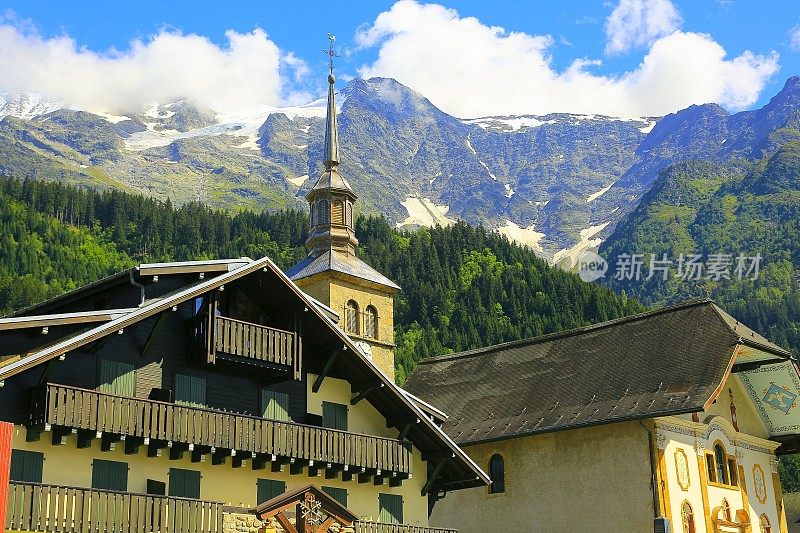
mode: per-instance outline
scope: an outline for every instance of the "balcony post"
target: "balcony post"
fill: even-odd
[[[4,422],[0,422],[0,533],[4,533],[5,528],[7,504],[9,489],[9,481],[12,439],[14,426],[10,423]]]

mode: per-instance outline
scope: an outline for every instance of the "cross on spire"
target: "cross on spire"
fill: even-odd
[[[329,45],[328,49],[322,52],[329,56],[329,65],[330,75],[333,75],[334,71],[334,59],[341,56],[334,50],[334,45],[336,38],[334,34],[328,33]]]

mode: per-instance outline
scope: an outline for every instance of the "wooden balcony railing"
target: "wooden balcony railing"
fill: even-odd
[[[63,385],[48,384],[39,392],[34,394],[31,421],[31,427],[40,429],[54,426],[166,442],[192,444],[209,448],[233,450],[344,466],[368,469],[385,473],[411,474],[411,449],[399,440],[243,415],[150,400],[117,396]]]
[[[203,345],[209,363],[215,363],[218,356],[223,357],[230,356],[244,358],[268,364],[292,368],[296,379],[301,379],[302,349],[302,337],[296,333],[226,317],[205,314],[197,317],[193,331],[196,342]]]
[[[357,521],[353,523],[354,533],[458,533],[458,531],[453,529],[448,529],[402,524],[395,524],[375,522],[365,521]]]
[[[9,486],[5,529],[12,531],[44,531],[62,533],[223,533],[223,504],[219,503],[180,498],[48,485],[13,482]]]

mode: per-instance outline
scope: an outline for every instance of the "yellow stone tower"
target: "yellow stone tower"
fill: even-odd
[[[362,349],[384,373],[394,380],[394,369],[393,300],[400,287],[355,256],[358,243],[355,235],[353,209],[357,196],[347,181],[339,172],[339,147],[335,100],[333,65],[333,37],[331,37],[329,87],[327,105],[324,160],[325,169],[306,196],[310,209],[310,229],[306,244],[309,251],[308,257],[290,269],[286,274],[306,293],[336,311],[341,317],[339,325]]]

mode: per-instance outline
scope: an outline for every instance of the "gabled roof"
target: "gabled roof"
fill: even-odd
[[[329,250],[316,257],[310,256],[292,267],[285,273],[289,278],[295,281],[325,272],[332,271],[355,277],[395,289],[400,290],[399,286],[382,274],[354,255],[344,253],[334,250]]]
[[[451,415],[442,427],[458,443],[467,444],[628,420],[700,411],[713,401],[731,370],[738,351],[745,347],[757,347],[763,362],[785,361],[791,357],[790,353],[739,323],[709,300],[701,300],[565,332],[423,360],[404,384],[407,390]]]
[[[329,495],[311,483],[303,486],[291,489],[275,497],[260,504],[256,507],[256,515],[262,520],[273,515],[281,510],[285,509],[289,506],[297,503],[302,496],[309,492],[313,493],[316,500],[320,502],[323,510],[348,524],[358,520],[358,516],[353,513]]]
[[[381,384],[370,397],[370,402],[385,409],[391,409],[395,416],[416,420],[408,434],[408,438],[424,452],[426,448],[440,452],[442,447],[447,450],[446,456],[452,458],[442,470],[442,486],[446,485],[447,490],[488,484],[490,479],[429,417],[426,413],[374,364],[335,323],[329,315],[287,277],[267,256],[214,277],[189,284],[170,294],[149,301],[128,313],[34,351],[17,360],[0,367],[0,381],[4,380],[116,332],[224,285],[262,270],[273,273],[282,284],[296,296],[317,319],[327,333],[338,340],[343,349],[335,364],[343,366],[343,374],[360,381],[369,380]]]

